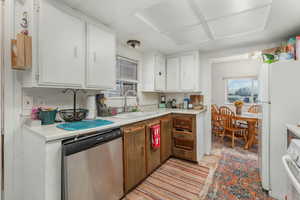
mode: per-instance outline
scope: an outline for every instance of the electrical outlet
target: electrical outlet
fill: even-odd
[[[45,99],[44,99],[40,97],[38,97],[37,100],[37,105],[41,106],[45,106],[46,104],[46,103]]]
[[[22,99],[23,103],[22,108],[22,115],[30,115],[31,113],[31,112],[33,105],[33,97],[24,95]]]
[[[23,109],[31,109],[33,106],[33,97],[31,96],[23,96]]]

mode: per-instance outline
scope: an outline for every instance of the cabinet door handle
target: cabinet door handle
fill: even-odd
[[[76,45],[74,48],[74,57],[77,58],[78,58],[78,47]]]
[[[143,126],[137,126],[139,127],[127,128],[123,130],[125,134],[126,133],[131,133],[140,131],[146,128]]]
[[[141,150],[141,156],[144,156],[144,147],[142,145]]]
[[[95,64],[97,60],[97,56],[96,52],[93,52],[93,60]]]

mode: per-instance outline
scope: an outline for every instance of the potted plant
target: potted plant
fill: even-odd
[[[236,113],[237,115],[241,115],[242,113],[242,108],[244,104],[244,102],[240,100],[238,100],[234,102],[234,106],[236,107]]]

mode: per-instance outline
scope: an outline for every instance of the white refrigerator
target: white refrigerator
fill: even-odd
[[[286,140],[287,137],[285,123],[295,124],[300,121],[300,90],[300,65],[300,61],[283,61],[272,64],[263,64],[260,70],[258,78],[259,78],[259,86],[260,90],[259,95],[259,101],[262,107],[262,131],[259,149],[259,160],[260,176],[262,180],[262,185],[265,190],[268,190],[270,195],[278,199],[284,199],[287,189],[287,179],[281,159],[286,152],[287,147]]]

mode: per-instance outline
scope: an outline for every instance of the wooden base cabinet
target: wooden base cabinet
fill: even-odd
[[[174,156],[179,158],[188,160],[197,162],[196,154],[197,156],[196,137],[196,120],[195,116],[189,115],[173,115],[173,121],[172,142],[172,151]]]
[[[160,124],[160,121],[158,120],[151,120],[147,122],[146,133],[146,150],[147,154],[146,155],[147,171],[147,175],[151,174],[161,163],[160,154],[161,148],[155,149],[152,148],[151,135],[151,126],[155,125]]]
[[[145,125],[141,124],[142,125],[135,125],[123,128],[123,132],[124,158],[124,179],[125,185],[124,187],[125,193],[132,189],[143,180],[146,176],[146,142],[145,134]]]
[[[172,118],[169,116],[168,116],[161,119],[161,161],[162,163],[166,161],[172,154]]]
[[[196,161],[196,118],[192,115],[186,115],[178,114],[176,115],[167,115],[163,117],[147,120],[123,127],[122,129],[123,133],[124,180],[124,188],[125,194],[134,188],[171,156],[192,161]],[[151,134],[151,127],[160,123],[161,129],[161,146],[157,149],[152,149]]]

